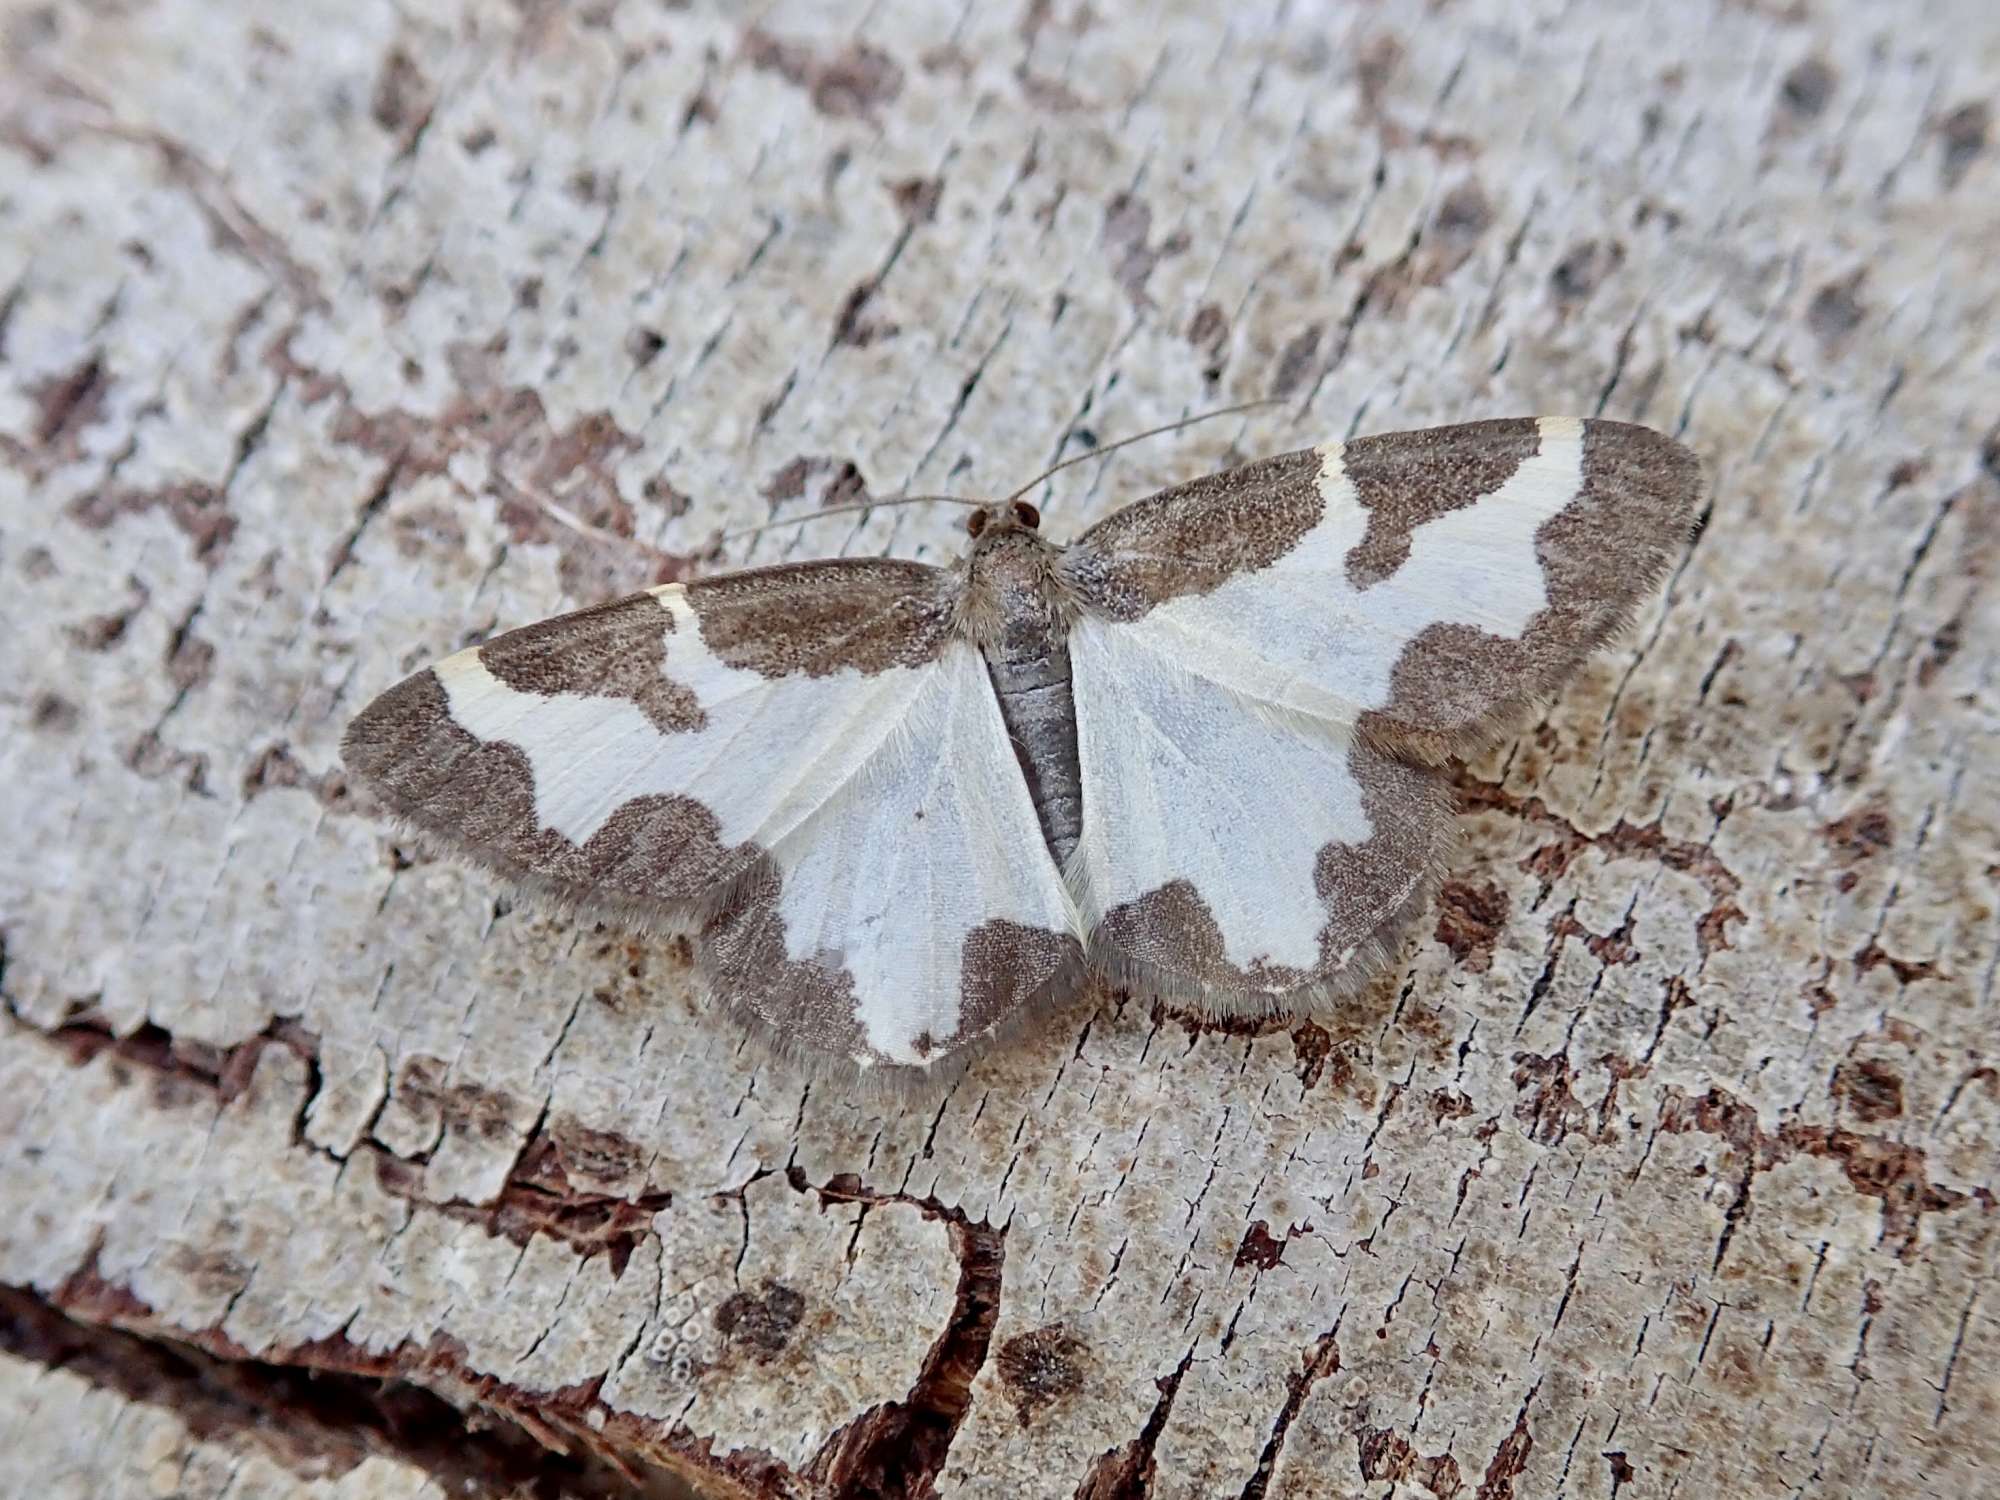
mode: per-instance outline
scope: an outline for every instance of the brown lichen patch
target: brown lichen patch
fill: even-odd
[[[828,455],[799,455],[775,470],[760,490],[761,496],[775,504],[802,498],[810,492],[814,498],[814,510],[838,505],[864,502],[870,498],[870,492],[858,466],[851,460]]]
[[[1731,1219],[1748,1212],[1750,1185],[1757,1175],[1800,1156],[1813,1156],[1837,1163],[1855,1192],[1880,1202],[1882,1241],[1900,1240],[1899,1257],[1913,1258],[1922,1214],[1954,1210],[1974,1200],[1990,1211],[1994,1200],[1982,1190],[1967,1194],[1929,1181],[1925,1151],[1906,1143],[1827,1126],[1788,1122],[1774,1131],[1764,1130],[1756,1108],[1717,1087],[1696,1098],[1670,1085],[1663,1097],[1658,1128],[1665,1133],[1701,1132],[1723,1139],[1735,1157],[1726,1167],[1739,1182],[1739,1199]]]
[[[1561,307],[1568,308],[1582,303],[1622,265],[1626,253],[1619,242],[1590,238],[1578,242],[1569,248],[1551,271],[1549,281],[1551,291]]]
[[[370,100],[370,116],[376,125],[396,139],[399,153],[410,150],[431,118],[436,102],[436,89],[405,48],[398,46],[390,49],[377,76]]]
[[[492,1201],[483,1203],[439,1199],[425,1193],[422,1166],[373,1147],[362,1147],[360,1153],[373,1162],[377,1185],[390,1195],[426,1205],[459,1222],[475,1225],[486,1233],[526,1248],[537,1234],[564,1243],[586,1261],[600,1253],[606,1256],[614,1277],[621,1276],[633,1253],[653,1233],[651,1221],[671,1204],[672,1194],[663,1190],[626,1197],[580,1190],[561,1179],[531,1178],[517,1167]]]
[[[1001,1344],[994,1358],[997,1374],[1014,1405],[1020,1424],[1026,1427],[1042,1408],[1078,1392],[1085,1383],[1084,1369],[1088,1347],[1060,1322],[1016,1335]]]
[[[438,1097],[442,1124],[474,1138],[490,1142],[504,1142],[514,1134],[517,1103],[513,1096],[477,1083],[464,1082],[442,1091]]]
[[[92,615],[66,626],[64,633],[80,650],[94,654],[111,650],[124,639],[133,621],[149,600],[150,593],[139,579],[133,577],[127,581],[133,592],[133,597],[118,609]]]
[[[39,451],[31,455],[36,471],[44,474],[83,455],[83,434],[105,417],[110,381],[101,353],[94,352],[71,370],[45,379],[29,387],[27,394],[35,412],[33,435]]]
[[[1131,192],[1119,192],[1107,202],[1101,239],[1111,259],[1111,275],[1137,309],[1152,305],[1146,284],[1160,260],[1184,253],[1192,242],[1186,231],[1176,231],[1156,243],[1151,240],[1152,212],[1150,206]]]
[[[1257,1467],[1241,1493],[1241,1500],[1265,1500],[1278,1455],[1284,1445],[1289,1430],[1316,1384],[1340,1370],[1341,1359],[1338,1341],[1339,1320],[1335,1325],[1299,1353],[1297,1369],[1286,1376],[1286,1395],[1260,1456]]]
[[[1457,964],[1476,974],[1486,972],[1491,966],[1493,951],[1506,925],[1512,901],[1505,889],[1491,882],[1479,885],[1453,878],[1440,885],[1435,901],[1438,917],[1434,937],[1448,948]]]
[[[236,519],[225,509],[225,497],[214,485],[188,480],[152,489],[112,488],[89,491],[70,503],[65,514],[89,530],[103,531],[122,518],[160,511],[190,541],[195,559],[213,567],[238,528]]]
[[[1427,1097],[1426,1105],[1435,1125],[1442,1125],[1445,1120],[1469,1117],[1473,1112],[1473,1105],[1470,1097],[1461,1091],[1449,1090],[1440,1088],[1432,1091]]]
[[[799,1292],[774,1280],[766,1279],[755,1292],[737,1291],[716,1308],[713,1324],[729,1344],[748,1350],[757,1362],[767,1362],[786,1349],[804,1314],[805,1299]]]
[[[1958,654],[1964,644],[1964,618],[1962,613],[1953,616],[1931,636],[1928,648],[1918,662],[1916,677],[1919,687],[1929,687]]]
[[[516,1179],[537,1185],[558,1187],[563,1192],[575,1191],[574,1184],[587,1184],[600,1192],[629,1187],[640,1179],[649,1152],[631,1138],[591,1127],[563,1114],[550,1119],[528,1142],[512,1173]]]
[[[415,560],[429,552],[448,558],[461,553],[467,542],[467,532],[460,517],[444,504],[427,503],[396,514],[391,522],[393,540],[399,555]]]
[[[1937,122],[1936,130],[1942,144],[1940,174],[1946,190],[1955,189],[1978,157],[1987,149],[1992,124],[1992,106],[1986,99],[1975,99],[1952,109]]]
[[[1863,322],[1868,310],[1859,295],[1863,275],[1858,272],[1847,279],[1820,287],[1808,305],[1805,316],[1809,328],[1825,349],[1836,352]]]
[[[1853,959],[1857,972],[1865,974],[1880,966],[1888,966],[1900,985],[1907,985],[1921,980],[1940,979],[1946,976],[1935,960],[1916,961],[1903,959],[1889,953],[1872,940],[1856,952]]]
[[[1837,855],[1845,862],[1865,860],[1892,846],[1895,838],[1894,824],[1882,807],[1870,805],[1862,807],[1825,825],[1822,835]]]
[[[1724,899],[1713,906],[1696,922],[1697,943],[1704,956],[1735,947],[1728,930],[1729,924],[1747,921],[1749,916],[1733,902]]]
[[[206,683],[213,671],[217,651],[212,643],[199,637],[193,629],[203,606],[198,602],[174,627],[166,644],[163,665],[167,679],[179,693],[185,694]]]
[[[268,746],[253,758],[242,779],[240,793],[242,800],[248,802],[267,791],[278,789],[303,789],[330,810],[345,810],[351,800],[346,775],[337,767],[316,773],[308,770],[298,761],[288,742],[281,740]]]
[[[1060,77],[1035,71],[1024,61],[1015,68],[1014,76],[1024,98],[1034,106],[1055,113],[1069,113],[1089,107],[1086,99]]]
[[[1495,211],[1483,187],[1475,179],[1465,179],[1444,193],[1423,233],[1420,247],[1408,272],[1417,285],[1440,286],[1469,261],[1482,238],[1494,222]]]
[[[417,480],[447,474],[454,458],[471,452],[482,456],[487,470],[487,485],[512,544],[546,544],[557,550],[559,577],[573,599],[604,599],[687,576],[690,560],[639,541],[636,511],[619,489],[616,468],[641,442],[607,411],[583,412],[558,426],[537,390],[504,382],[501,367],[505,336],[483,345],[456,344],[447,357],[458,388],[439,416],[429,418],[396,409],[364,413],[337,382],[281,360],[280,372],[299,387],[308,403],[336,396],[341,405],[331,425],[333,439],[384,460],[383,474],[360,508],[364,524],[399,489]],[[448,542],[453,528],[426,522],[420,531]],[[352,552],[351,536],[334,557],[337,566]],[[398,534],[398,547],[417,545],[418,534]]]
[[[206,797],[213,796],[208,780],[210,762],[206,752],[178,750],[167,744],[156,731],[148,731],[128,748],[124,760],[128,769],[144,779],[176,782],[191,795]]]
[[[1801,60],[1789,70],[1780,86],[1779,103],[1793,122],[1802,123],[1814,120],[1823,114],[1831,99],[1838,82],[1838,76],[1832,65],[1820,57],[1812,56]]]
[[[1512,1107],[1515,1118],[1523,1124],[1529,1138],[1544,1146],[1557,1146],[1573,1129],[1587,1128],[1591,1113],[1579,1102],[1572,1088],[1576,1077],[1566,1052],[1544,1055],[1522,1052],[1514,1054],[1513,1084],[1521,1096]]]
[[[1229,321],[1220,304],[1210,301],[1202,304],[1195,312],[1187,325],[1185,336],[1191,345],[1207,354],[1211,360],[1219,357],[1229,338]]]
[[[1353,53],[1353,66],[1364,109],[1369,115],[1379,117],[1390,85],[1395,79],[1405,55],[1404,46],[1394,34],[1384,31],[1372,36]]]
[[[1270,1233],[1267,1221],[1260,1219],[1251,1224],[1235,1252],[1233,1263],[1236,1268],[1251,1267],[1260,1272],[1270,1270],[1281,1264],[1289,1236],[1274,1238]]]
[[[927,224],[935,221],[944,189],[944,179],[940,176],[912,176],[890,183],[891,195],[900,213],[911,224]]]
[[[1863,1059],[1842,1065],[1835,1072],[1831,1087],[1832,1092],[1859,1121],[1872,1124],[1900,1117],[1904,1111],[1904,1087],[1901,1075],[1885,1063],[1875,1059]]]
[[[1274,399],[1293,395],[1303,384],[1317,355],[1324,330],[1319,322],[1308,322],[1288,339],[1279,354],[1269,389],[1269,396]]]
[[[865,348],[880,340],[892,337],[900,331],[900,325],[892,320],[870,316],[867,310],[880,291],[881,281],[879,277],[872,276],[854,285],[844,299],[836,316],[831,339],[832,345]]]
[[[1365,1481],[1420,1485],[1439,1500],[1449,1500],[1462,1492],[1463,1481],[1457,1461],[1448,1451],[1434,1456],[1424,1456],[1406,1439],[1391,1428],[1363,1429],[1358,1438],[1360,1475]]]
[[[1631,941],[1637,917],[1629,913],[1617,929],[1607,934],[1593,933],[1574,917],[1573,911],[1565,910],[1550,923],[1550,954],[1552,961],[1567,941],[1573,938],[1582,940],[1599,962],[1606,967],[1637,962],[1639,952]],[[1732,907],[1736,917],[1743,915]]]
[[[1334,1044],[1330,1033],[1316,1022],[1306,1021],[1294,1028],[1291,1034],[1302,1092],[1309,1092],[1321,1077]]]
[[[744,35],[741,52],[755,69],[777,74],[787,82],[806,91],[815,110],[829,117],[873,118],[880,106],[897,99],[904,85],[903,69],[889,54],[863,43],[852,43],[837,53],[822,57],[806,44],[776,36],[760,28],[753,28]]]
[[[1467,813],[1500,812],[1524,821],[1551,825],[1557,837],[1523,857],[1518,867],[1538,880],[1544,896],[1585,850],[1595,849],[1608,859],[1646,859],[1696,879],[1710,896],[1711,906],[1697,922],[1696,934],[1703,956],[1733,946],[1728,925],[1749,919],[1733,899],[1741,891],[1741,882],[1708,844],[1667,837],[1659,822],[1637,825],[1623,819],[1600,836],[1587,835],[1536,796],[1519,797],[1501,785],[1461,776],[1457,783],[1462,810]]]
[[[74,702],[53,691],[43,691],[33,697],[28,717],[29,727],[38,732],[53,734],[65,734],[75,729],[82,719],[79,710]]]

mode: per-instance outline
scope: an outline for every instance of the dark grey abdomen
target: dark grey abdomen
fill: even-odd
[[[999,643],[984,652],[990,676],[1047,844],[1060,865],[1066,864],[1080,837],[1082,803],[1076,722],[1071,685],[1071,662],[1064,631],[1034,618],[1008,618]]]

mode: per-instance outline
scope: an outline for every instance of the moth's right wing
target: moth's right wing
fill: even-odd
[[[698,961],[716,992],[788,1046],[872,1065],[928,1066],[969,1044],[1022,1006],[1072,983],[1080,962],[1076,914],[1045,844],[980,656],[952,633],[956,583],[949,573],[909,562],[839,560],[767,569],[665,587],[514,631],[448,658],[383,693],[347,730],[345,762],[403,816],[452,849],[560,901],[630,920],[703,926]]]
[[[1063,556],[1068,583],[1091,615],[1149,638],[1246,697],[1310,719],[1359,727],[1370,739],[1432,763],[1480,746],[1510,725],[1519,709],[1552,695],[1579,663],[1630,619],[1688,539],[1700,490],[1699,463],[1684,446],[1646,428],[1611,421],[1545,417],[1488,421],[1367,437],[1275,457],[1168,489],[1117,511],[1090,529]]]

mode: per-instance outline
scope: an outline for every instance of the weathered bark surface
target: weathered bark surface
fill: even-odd
[[[2000,1468],[2000,1297],[1995,1287],[2000,841],[2000,140],[2000,27],[1987,0],[1657,6],[1401,0],[1356,7],[1033,3],[716,5],[8,3],[0,140],[0,1232],[0,1487],[11,1492],[398,1495],[500,1491],[538,1470],[576,1494],[1259,1496],[1906,1496],[1990,1492]],[[807,1085],[696,1012],[676,950],[539,915],[358,816],[334,757],[344,718],[407,669],[484,632],[689,570],[826,551],[944,554],[959,515],[904,508],[716,546],[717,531],[871,492],[1001,489],[1074,444],[1275,390],[1293,401],[1067,471],[1046,504],[1059,534],[1171,478],[1324,437],[1498,413],[1600,412],[1681,431],[1712,465],[1713,511],[1657,608],[1515,743],[1464,771],[1465,851],[1402,967],[1335,1020],[1248,1035],[1196,1030],[1138,996],[1096,996],[912,1106]]]

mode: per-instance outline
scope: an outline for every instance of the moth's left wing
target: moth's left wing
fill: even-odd
[[[1629,618],[1686,539],[1699,486],[1697,464],[1684,448],[1646,429],[1599,421],[1527,418],[1376,437],[1278,457],[1170,489],[1113,514],[1070,547],[1060,566],[1084,615],[1070,635],[1084,815],[1074,867],[1097,960],[1106,968],[1194,997],[1267,1006],[1349,986],[1421,899],[1451,837],[1450,797],[1432,764],[1492,736],[1522,706],[1553,693],[1578,662]]]
[[[962,1048],[1024,1006],[1069,984],[1079,961],[1075,911],[1043,839],[980,657],[953,634],[954,576],[917,564],[857,559],[767,569],[661,588],[512,632],[453,656],[391,688],[354,720],[343,746],[347,764],[401,814],[454,850],[559,901],[624,919],[702,928],[698,960],[719,996],[793,1050],[841,1055],[858,1064],[926,1067]]]

